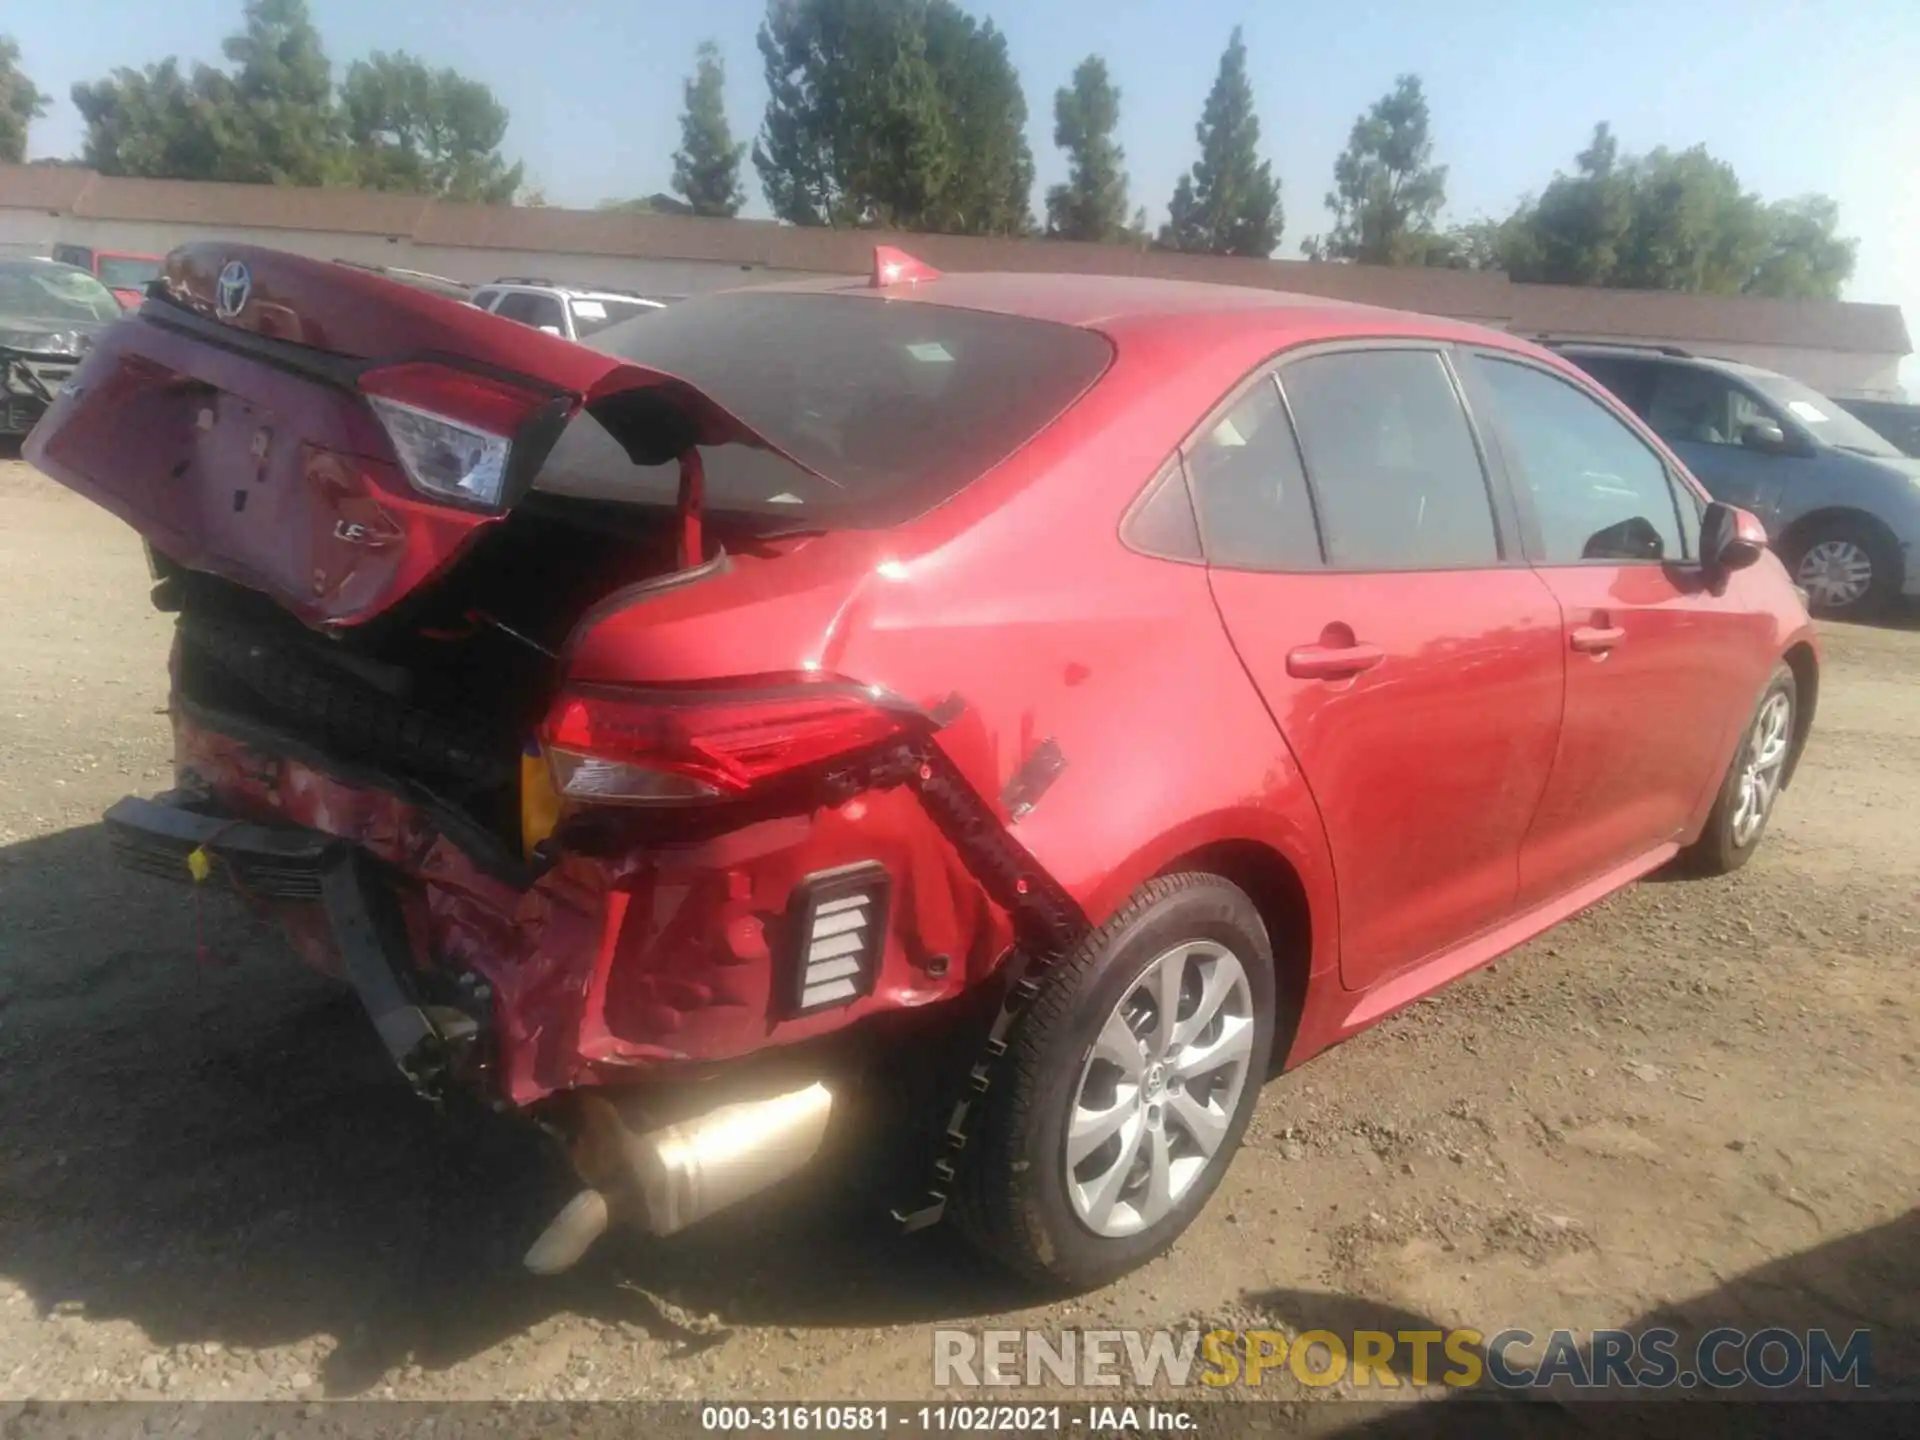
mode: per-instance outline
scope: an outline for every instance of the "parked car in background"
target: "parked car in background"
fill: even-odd
[[[566,284],[538,278],[508,277],[475,289],[471,302],[492,313],[566,339],[579,341],[621,322],[664,308],[665,300],[624,290]]]
[[[1910,457],[1920,457],[1920,405],[1893,401],[1845,399],[1838,402],[1842,408],[1862,421]]]
[[[336,258],[335,263],[376,274],[404,285],[464,303],[472,303],[473,287],[467,283],[431,273],[408,268],[377,265],[359,261]]]
[[[0,260],[0,436],[20,436],[28,432],[72,373],[95,333],[122,316],[121,302],[88,271],[48,259]]]
[[[284,922],[305,957],[353,984],[398,1068],[430,1097],[461,1085],[564,1136],[584,1186],[527,1256],[536,1271],[563,1269],[616,1217],[669,1234],[802,1168],[837,1117],[905,1092],[923,1056],[957,1053],[896,1219],[912,1228],[953,1212],[986,1252],[1051,1285],[1093,1286],[1146,1262],[1184,1231],[1222,1179],[1274,1058],[1296,1065],[1673,859],[1718,874],[1754,854],[1809,733],[1820,680],[1812,622],[1754,517],[1708,499],[1653,435],[1569,364],[1520,339],[1467,324],[1262,290],[1087,275],[946,275],[883,250],[871,277],[705,295],[573,345],[357,270],[251,247],[202,242],[170,256],[165,291],[107,332],[26,448],[31,463],[137,526],[155,552],[154,603],[178,616],[171,674],[177,788],[115,805],[106,828],[126,863],[186,882],[222,882]]]
[[[141,302],[147,285],[160,274],[162,257],[140,253],[106,250],[71,244],[57,244],[53,250],[52,259],[88,271],[112,292],[124,307],[130,308]]]
[[[1837,403],[1794,379],[1757,367],[1665,349],[1572,343],[1553,347],[1615,393],[1666,442],[1714,497],[1757,515],[1817,614],[1867,618],[1901,595],[1920,596],[1920,464]]]

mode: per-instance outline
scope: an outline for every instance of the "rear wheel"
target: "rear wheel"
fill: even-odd
[[[1791,538],[1787,560],[1796,582],[1809,595],[1809,607],[1817,614],[1837,618],[1862,618],[1881,611],[1901,587],[1899,554],[1886,535],[1864,521],[1843,516],[1816,522]]]
[[[1244,1132],[1266,1071],[1273,1035],[1273,956],[1258,911],[1240,889],[1213,875],[1187,873],[1157,879],[1043,978],[1041,990],[1015,1032],[1003,1080],[990,1091],[970,1166],[963,1217],[970,1238],[994,1258],[1051,1287],[1085,1289],[1105,1283],[1161,1254],[1184,1231],[1216,1189]]]
[[[1797,684],[1791,668],[1781,663],[1774,671],[1750,719],[1700,839],[1682,855],[1687,868],[1702,875],[1724,874],[1741,867],[1758,847],[1783,784],[1794,740],[1797,711]]]

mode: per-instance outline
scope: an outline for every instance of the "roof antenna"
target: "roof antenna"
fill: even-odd
[[[912,285],[941,278],[941,272],[903,251],[893,247],[881,245],[874,248],[870,288],[883,288],[902,283]]]

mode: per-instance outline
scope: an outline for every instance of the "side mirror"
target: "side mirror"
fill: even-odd
[[[1769,417],[1746,423],[1742,428],[1739,436],[1742,447],[1764,454],[1777,455],[1792,453],[1795,448],[1781,425]]]
[[[1751,512],[1717,501],[1708,505],[1701,521],[1700,546],[1703,567],[1711,574],[1724,574],[1751,566],[1758,561],[1767,548],[1768,540],[1763,523]]]

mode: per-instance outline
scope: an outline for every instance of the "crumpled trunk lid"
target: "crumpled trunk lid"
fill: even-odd
[[[156,292],[133,317],[107,328],[32,434],[23,452],[36,467],[128,521],[173,563],[222,576],[273,598],[312,626],[352,626],[371,620],[446,570],[479,531],[497,524],[526,491],[547,451],[580,411],[587,410],[639,464],[666,464],[693,447],[734,443],[777,449],[686,382],[348,266],[247,246],[202,241],[170,254]],[[528,412],[512,433],[504,488],[497,504],[454,504],[415,485],[365,394],[368,377],[400,368],[456,376],[463,383],[529,397]]]

